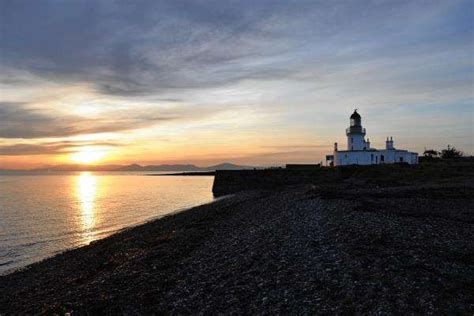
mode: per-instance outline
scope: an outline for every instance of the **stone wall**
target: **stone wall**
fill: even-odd
[[[322,167],[304,170],[279,168],[272,169],[242,170],[234,170],[230,171],[216,170],[213,188],[213,193],[216,197],[248,190],[258,189],[269,190],[288,185],[310,183],[318,185],[329,184],[341,181],[363,187],[374,186],[414,185],[414,183],[426,181],[426,179],[437,179],[442,180],[448,173],[452,177],[457,176],[464,179],[466,172],[472,169],[472,162],[464,158],[461,162],[454,162],[459,165],[464,164],[462,168],[456,168],[449,165],[450,161],[441,161],[438,163],[430,163],[411,165],[406,163],[398,164],[359,165],[339,166],[334,168],[328,167]]]
[[[338,174],[337,170],[333,168],[321,168],[309,170],[291,170],[280,168],[282,169],[247,170],[216,170],[213,188],[213,194],[217,197],[247,190],[258,189],[273,189],[287,185],[307,183],[317,183],[323,181],[327,182],[332,179],[336,179]]]

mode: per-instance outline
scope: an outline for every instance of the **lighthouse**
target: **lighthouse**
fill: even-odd
[[[365,128],[362,127],[360,114],[357,111],[357,109],[355,109],[353,114],[350,117],[350,126],[346,129],[347,143],[347,150],[353,151],[354,150],[367,150],[367,144],[365,140],[365,136],[366,132]]]
[[[334,145],[333,155],[327,155],[326,158],[327,164],[332,166],[355,165],[387,164],[392,163],[403,163],[414,164],[418,163],[418,153],[407,151],[408,150],[395,149],[394,144],[393,137],[387,138],[385,149],[379,150],[371,147],[370,141],[365,139],[366,134],[366,130],[362,125],[362,119],[356,108],[350,117],[350,126],[346,129],[347,145],[347,150],[339,150],[336,142]]]

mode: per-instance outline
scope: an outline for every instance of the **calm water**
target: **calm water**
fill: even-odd
[[[153,218],[159,217],[177,210],[213,201],[211,189],[213,177],[170,177],[152,176],[136,173],[127,174],[82,172],[47,175],[0,175],[0,274],[45,258],[65,249],[85,245],[125,227],[138,224]]]

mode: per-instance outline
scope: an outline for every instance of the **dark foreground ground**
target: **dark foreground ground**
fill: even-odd
[[[162,313],[188,314],[203,313],[313,313],[330,314],[355,313],[386,314],[429,313],[474,314],[474,182],[467,180],[457,183],[378,188],[374,187],[360,192],[354,184],[344,183],[321,187],[309,185],[294,186],[272,192],[256,191],[244,193],[152,222],[120,233],[82,248],[70,251],[29,267],[23,271],[0,277],[0,313],[62,313],[72,311],[79,314],[116,313],[139,314]]]

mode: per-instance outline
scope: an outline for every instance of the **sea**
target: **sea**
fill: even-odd
[[[128,227],[134,226],[176,212],[195,206],[213,201],[212,188],[213,176],[149,176],[150,173],[134,172],[18,172],[16,173],[0,173],[0,274],[7,274],[17,269],[72,248],[83,246]]]

